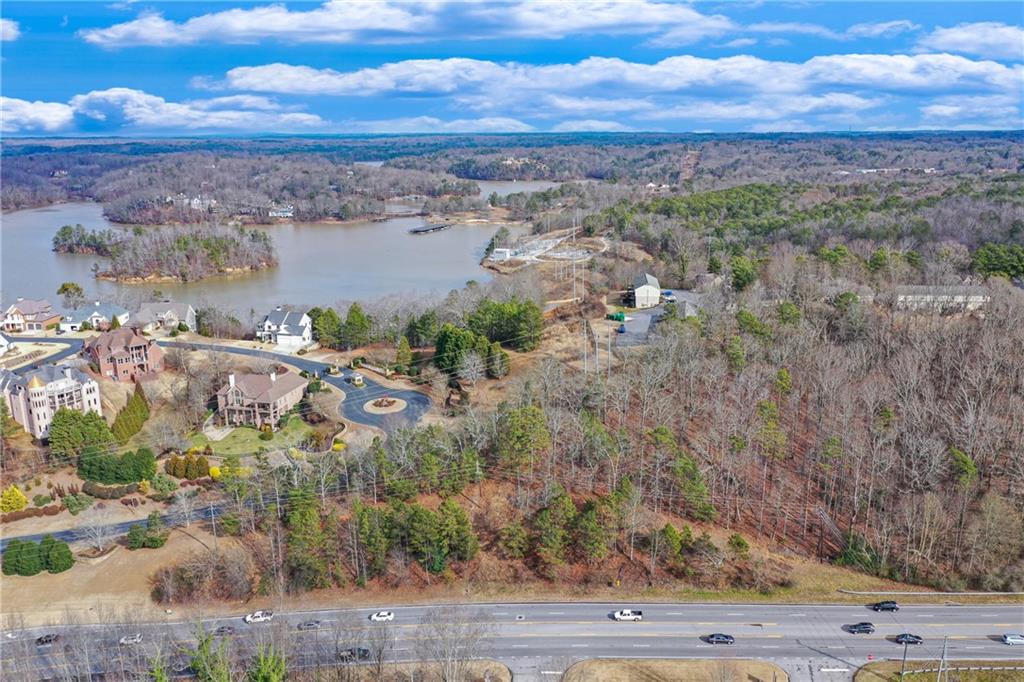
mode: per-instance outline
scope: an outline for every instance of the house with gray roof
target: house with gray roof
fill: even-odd
[[[296,373],[287,371],[282,373],[229,375],[227,384],[217,392],[218,414],[226,425],[248,425],[260,428],[266,424],[276,428],[282,417],[301,400],[304,394],[308,381]]]
[[[75,310],[66,313],[60,323],[60,330],[67,332],[81,331],[83,324],[87,324],[86,329],[101,330],[106,330],[114,326],[123,326],[129,322],[130,314],[128,310],[116,304],[96,301],[90,306],[83,306]],[[116,318],[117,324],[113,325]]]
[[[149,333],[160,331],[170,332],[183,323],[191,331],[196,330],[196,311],[190,304],[173,302],[169,300],[159,302],[145,303],[132,317],[132,325],[144,332]]]
[[[648,273],[641,273],[634,280],[631,295],[627,297],[635,308],[649,308],[657,306],[661,301],[661,291],[659,281],[652,275]]]
[[[37,439],[47,438],[54,414],[62,407],[84,413],[93,412],[101,414],[100,393],[98,383],[88,375],[80,370],[69,366],[45,365],[22,375],[5,369],[0,369],[0,393],[7,402],[12,418]]]
[[[50,302],[44,299],[32,299],[18,298],[16,302],[7,307],[4,313],[2,325],[4,330],[10,332],[41,332],[58,324],[62,318],[59,311],[55,310]]]
[[[273,343],[280,346],[282,350],[296,350],[312,344],[312,322],[307,313],[283,309],[282,306],[277,306],[275,310],[265,316],[257,325],[256,336],[260,341]]]

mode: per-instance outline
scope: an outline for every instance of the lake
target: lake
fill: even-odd
[[[88,229],[118,228],[103,217],[100,203],[70,203],[4,214],[0,220],[0,300],[7,304],[18,297],[47,298],[57,306],[61,300],[55,293],[62,281],[81,283],[90,298],[139,298],[156,288],[177,300],[203,305],[211,304],[246,315],[251,308],[261,312],[278,304],[307,305],[330,305],[342,300],[368,300],[391,294],[444,294],[469,280],[488,281],[492,276],[478,265],[488,242],[498,228],[497,224],[458,224],[447,230],[426,235],[409,235],[408,229],[425,224],[423,218],[401,215],[380,223],[364,221],[345,224],[282,224],[264,227],[274,239],[280,265],[276,268],[234,277],[213,278],[186,284],[170,282],[127,284],[94,280],[91,266],[106,259],[90,255],[53,253],[52,237],[61,225],[80,223]],[[514,235],[528,233],[527,226],[508,226]],[[527,187],[535,183],[480,183]]]

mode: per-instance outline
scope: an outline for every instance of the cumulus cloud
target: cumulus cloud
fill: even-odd
[[[476,119],[467,119],[443,120],[435,117],[422,116],[368,121],[350,121],[346,125],[349,131],[381,133],[485,133],[530,132],[536,130],[533,126],[513,118],[503,117],[488,117]]]
[[[8,97],[0,96],[0,132],[9,134],[14,133],[29,133],[33,132],[54,133],[66,129],[71,123],[73,119],[73,108],[66,104],[53,102],[29,101]]]
[[[870,38],[885,37],[891,37],[906,32],[918,30],[920,26],[908,20],[897,20],[893,21],[876,23],[862,23],[849,27],[844,34],[851,37],[866,37]]]
[[[1024,28],[996,22],[979,22],[975,23],[964,23],[951,27],[938,27],[918,42],[918,49],[924,51],[943,51],[977,55],[983,57],[1019,61],[1024,60]]]
[[[639,93],[671,93],[699,89],[716,88],[720,94],[735,90],[754,92],[806,92],[817,86],[839,86],[869,88],[885,91],[935,91],[953,88],[1008,89],[1019,87],[1023,69],[988,61],[977,61],[950,54],[889,55],[883,54],[847,54],[814,57],[804,62],[774,61],[743,55],[712,59],[686,55],[669,57],[651,65],[614,58],[592,57],[576,63],[537,65],[458,58],[401,61],[348,72],[284,64],[234,68],[227,72],[224,87],[259,92],[361,96],[409,93],[428,95],[461,95],[465,103],[486,107],[485,98],[497,103],[533,99],[538,92],[565,95],[588,89],[613,87],[623,98]]]
[[[290,132],[318,129],[326,123],[317,115],[295,111],[286,111],[271,99],[260,96],[244,95],[180,102],[170,102],[161,97],[131,88],[110,88],[76,95],[67,103],[38,101],[34,102],[11,98],[0,98],[2,114],[2,130],[6,133],[51,133],[69,131],[149,131],[172,130],[199,131],[261,131]]]
[[[136,46],[175,46],[209,42],[230,43],[253,43],[268,39],[305,43],[346,43],[365,39],[372,33],[380,38],[410,36],[433,27],[432,3],[427,3],[422,10],[411,4],[398,4],[384,0],[329,0],[318,7],[310,10],[291,10],[282,4],[263,5],[247,9],[235,8],[197,16],[182,22],[167,20],[160,13],[147,12],[130,21],[102,28],[84,30],[79,33],[86,42],[109,48]]]
[[[1009,95],[971,96],[967,95],[953,95],[937,98],[920,109],[926,121],[933,123],[956,124],[967,122],[984,122],[986,125],[1018,129],[1024,126],[1020,99]]]
[[[551,128],[551,132],[628,132],[635,129],[622,123],[614,121],[589,119],[583,120],[568,120],[560,123]]]
[[[16,40],[20,35],[20,28],[18,22],[4,18],[0,18],[0,41],[4,42]]]
[[[819,95],[763,97],[747,101],[715,101],[694,100],[685,104],[641,114],[637,117],[653,120],[679,119],[692,120],[727,120],[776,121],[798,115],[803,115],[828,111],[855,112],[880,106],[884,101],[879,98],[868,98],[846,93],[826,93]]]
[[[842,41],[860,38],[889,38],[904,32],[916,30],[921,27],[908,20],[895,20],[886,22],[870,23],[859,23],[841,31],[834,30],[818,24],[798,22],[761,22],[749,25],[746,30],[759,33],[786,33],[808,35],[826,39]]]

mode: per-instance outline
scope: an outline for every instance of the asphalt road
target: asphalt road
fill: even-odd
[[[1010,647],[997,640],[1002,633],[1024,631],[1024,605],[942,606],[907,606],[895,613],[876,613],[860,605],[793,605],[534,603],[462,605],[474,621],[485,625],[487,633],[479,655],[503,661],[514,671],[516,680],[550,678],[576,660],[598,657],[655,658],[763,658],[780,663],[795,679],[850,680],[855,669],[871,659],[900,658],[904,649],[891,638],[906,631],[924,637],[924,644],[908,648],[908,660],[938,658],[946,639],[948,659],[1024,659],[1024,647]],[[370,646],[367,631],[378,626],[369,622],[368,615],[379,608],[395,611],[395,644],[389,660],[415,660],[421,621],[436,606],[391,606],[384,604],[372,609],[332,609],[278,614],[272,624],[246,625],[238,616],[202,620],[208,629],[231,624],[238,646],[247,652],[275,631],[293,637],[293,663],[329,662],[339,647]],[[117,658],[117,639],[127,634],[144,633],[143,652],[168,636],[183,646],[192,641],[195,622],[180,621],[156,624],[84,626],[84,636],[97,647],[108,647],[107,662]],[[21,630],[4,646],[4,670],[13,675],[15,665],[60,666],[59,648],[36,648],[31,640],[44,633],[59,633],[69,642],[75,637],[64,627]],[[615,623],[610,614],[620,608],[642,608],[645,621]],[[862,621],[874,622],[877,629],[874,635],[848,635],[843,626]],[[714,631],[734,635],[736,645],[709,645],[701,638]],[[312,618],[323,622],[320,631],[299,633],[296,624]]]

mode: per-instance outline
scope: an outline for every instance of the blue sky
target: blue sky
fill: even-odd
[[[1024,80],[1024,10],[1019,2],[672,2],[657,0],[530,0],[487,2],[329,0],[325,2],[3,2],[0,24],[2,132],[7,135],[166,135],[223,133],[526,132],[593,130],[756,132],[840,130],[1018,129],[1022,126],[1022,84]]]

